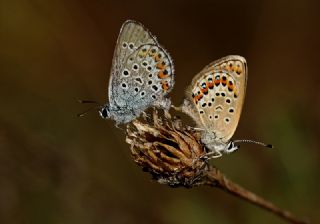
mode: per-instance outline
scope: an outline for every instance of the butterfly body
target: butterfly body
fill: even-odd
[[[174,83],[174,69],[172,59],[166,50],[161,47],[154,36],[141,24],[134,21],[128,20],[122,26],[117,42],[112,64],[111,74],[109,82],[109,102],[104,105],[100,111],[100,115],[104,118],[109,118],[115,120],[117,124],[128,123],[136,118],[149,107],[153,106],[162,108],[166,110],[170,109],[171,101],[165,96],[172,90]]]
[[[245,59],[241,56],[231,55],[213,62],[207,66],[198,74],[194,78],[186,91],[186,97],[181,107],[182,112],[184,112],[189,115],[195,120],[197,127],[203,130],[201,140],[212,153],[220,156],[222,152],[227,153],[236,149],[236,147],[230,140],[234,133],[238,124],[245,96],[245,91],[247,79],[247,67]]]

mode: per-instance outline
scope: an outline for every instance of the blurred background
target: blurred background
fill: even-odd
[[[173,189],[156,183],[132,161],[123,131],[114,127],[114,121],[102,120],[95,111],[82,118],[75,116],[89,107],[77,103],[77,99],[91,99],[106,103],[110,67],[116,40],[122,23],[129,18],[142,22],[171,54],[175,62],[176,74],[176,84],[171,96],[175,105],[182,102],[184,88],[189,84],[193,76],[210,62],[226,55],[237,54],[244,56],[248,60],[249,76],[245,105],[234,139],[255,139],[274,144],[275,150],[267,150],[255,145],[243,145],[238,152],[210,161],[234,181],[282,207],[290,210],[302,217],[308,217],[315,223],[320,220],[320,175],[319,170],[320,148],[320,103],[319,84],[320,17],[316,0],[270,1],[171,1],[89,1],[81,0],[75,1],[5,0],[0,2],[0,79],[0,223],[74,223],[78,224],[99,223],[168,223],[172,224],[211,223],[227,224],[232,223],[286,223],[273,215],[250,204],[216,189],[202,187],[191,189],[177,188]]]

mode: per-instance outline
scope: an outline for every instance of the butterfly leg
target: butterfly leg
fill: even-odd
[[[222,156],[222,153],[218,151],[214,151],[207,153],[205,156],[209,159],[213,159],[218,158]]]
[[[188,129],[196,131],[205,131],[205,129],[196,127],[187,126]]]
[[[213,159],[218,158],[222,156],[222,153],[218,151],[213,151],[208,153],[207,153],[199,158],[202,159],[206,159],[204,160],[209,159]]]
[[[172,108],[177,111],[182,112],[182,107],[180,106],[176,107],[178,106],[171,105],[171,109]]]

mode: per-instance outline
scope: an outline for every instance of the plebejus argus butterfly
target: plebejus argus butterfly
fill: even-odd
[[[115,120],[117,124],[126,123],[131,121],[140,116],[140,114],[149,107],[153,106],[169,110],[172,101],[165,96],[172,90],[174,83],[174,69],[172,59],[166,50],[160,46],[155,37],[141,24],[135,21],[129,20],[122,25],[116,45],[112,63],[111,76],[110,76],[108,93],[109,97],[109,102],[102,107],[99,112],[101,117]]]
[[[202,132],[201,140],[206,146],[210,150],[209,154],[213,157],[218,157],[225,153],[229,153],[234,151],[239,148],[234,144],[237,142],[249,142],[258,144],[269,147],[273,146],[250,140],[244,140],[232,141],[230,140],[236,130],[240,117],[245,97],[246,86],[248,75],[248,70],[245,58],[238,56],[232,55],[220,59],[211,63],[195,76],[186,91],[186,97],[181,107],[178,109],[192,117],[195,121],[198,127]]]

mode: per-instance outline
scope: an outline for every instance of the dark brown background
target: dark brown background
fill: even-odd
[[[132,161],[122,131],[114,127],[114,122],[101,120],[94,111],[81,120],[75,115],[88,107],[76,103],[77,98],[94,99],[104,103],[107,98],[107,88],[112,57],[117,36],[122,23],[127,19],[138,20],[151,30],[172,55],[176,70],[176,86],[171,94],[174,104],[179,104],[183,97],[183,91],[195,74],[211,61],[230,54],[238,54],[247,58],[249,69],[249,76],[246,99],[242,116],[234,138],[257,139],[273,143],[277,149],[269,150],[253,145],[243,145],[240,151],[212,162],[233,180],[276,203],[316,222],[320,219],[319,128],[320,120],[319,76],[319,7],[316,0],[296,1],[196,1],[192,4],[185,1],[71,1],[9,0],[0,2],[1,21],[0,50],[1,65],[0,96],[0,223],[84,223],[171,223],[176,224],[207,223],[285,223],[264,211],[218,190],[204,187],[193,189],[171,188],[152,182],[148,174],[144,173]]]

